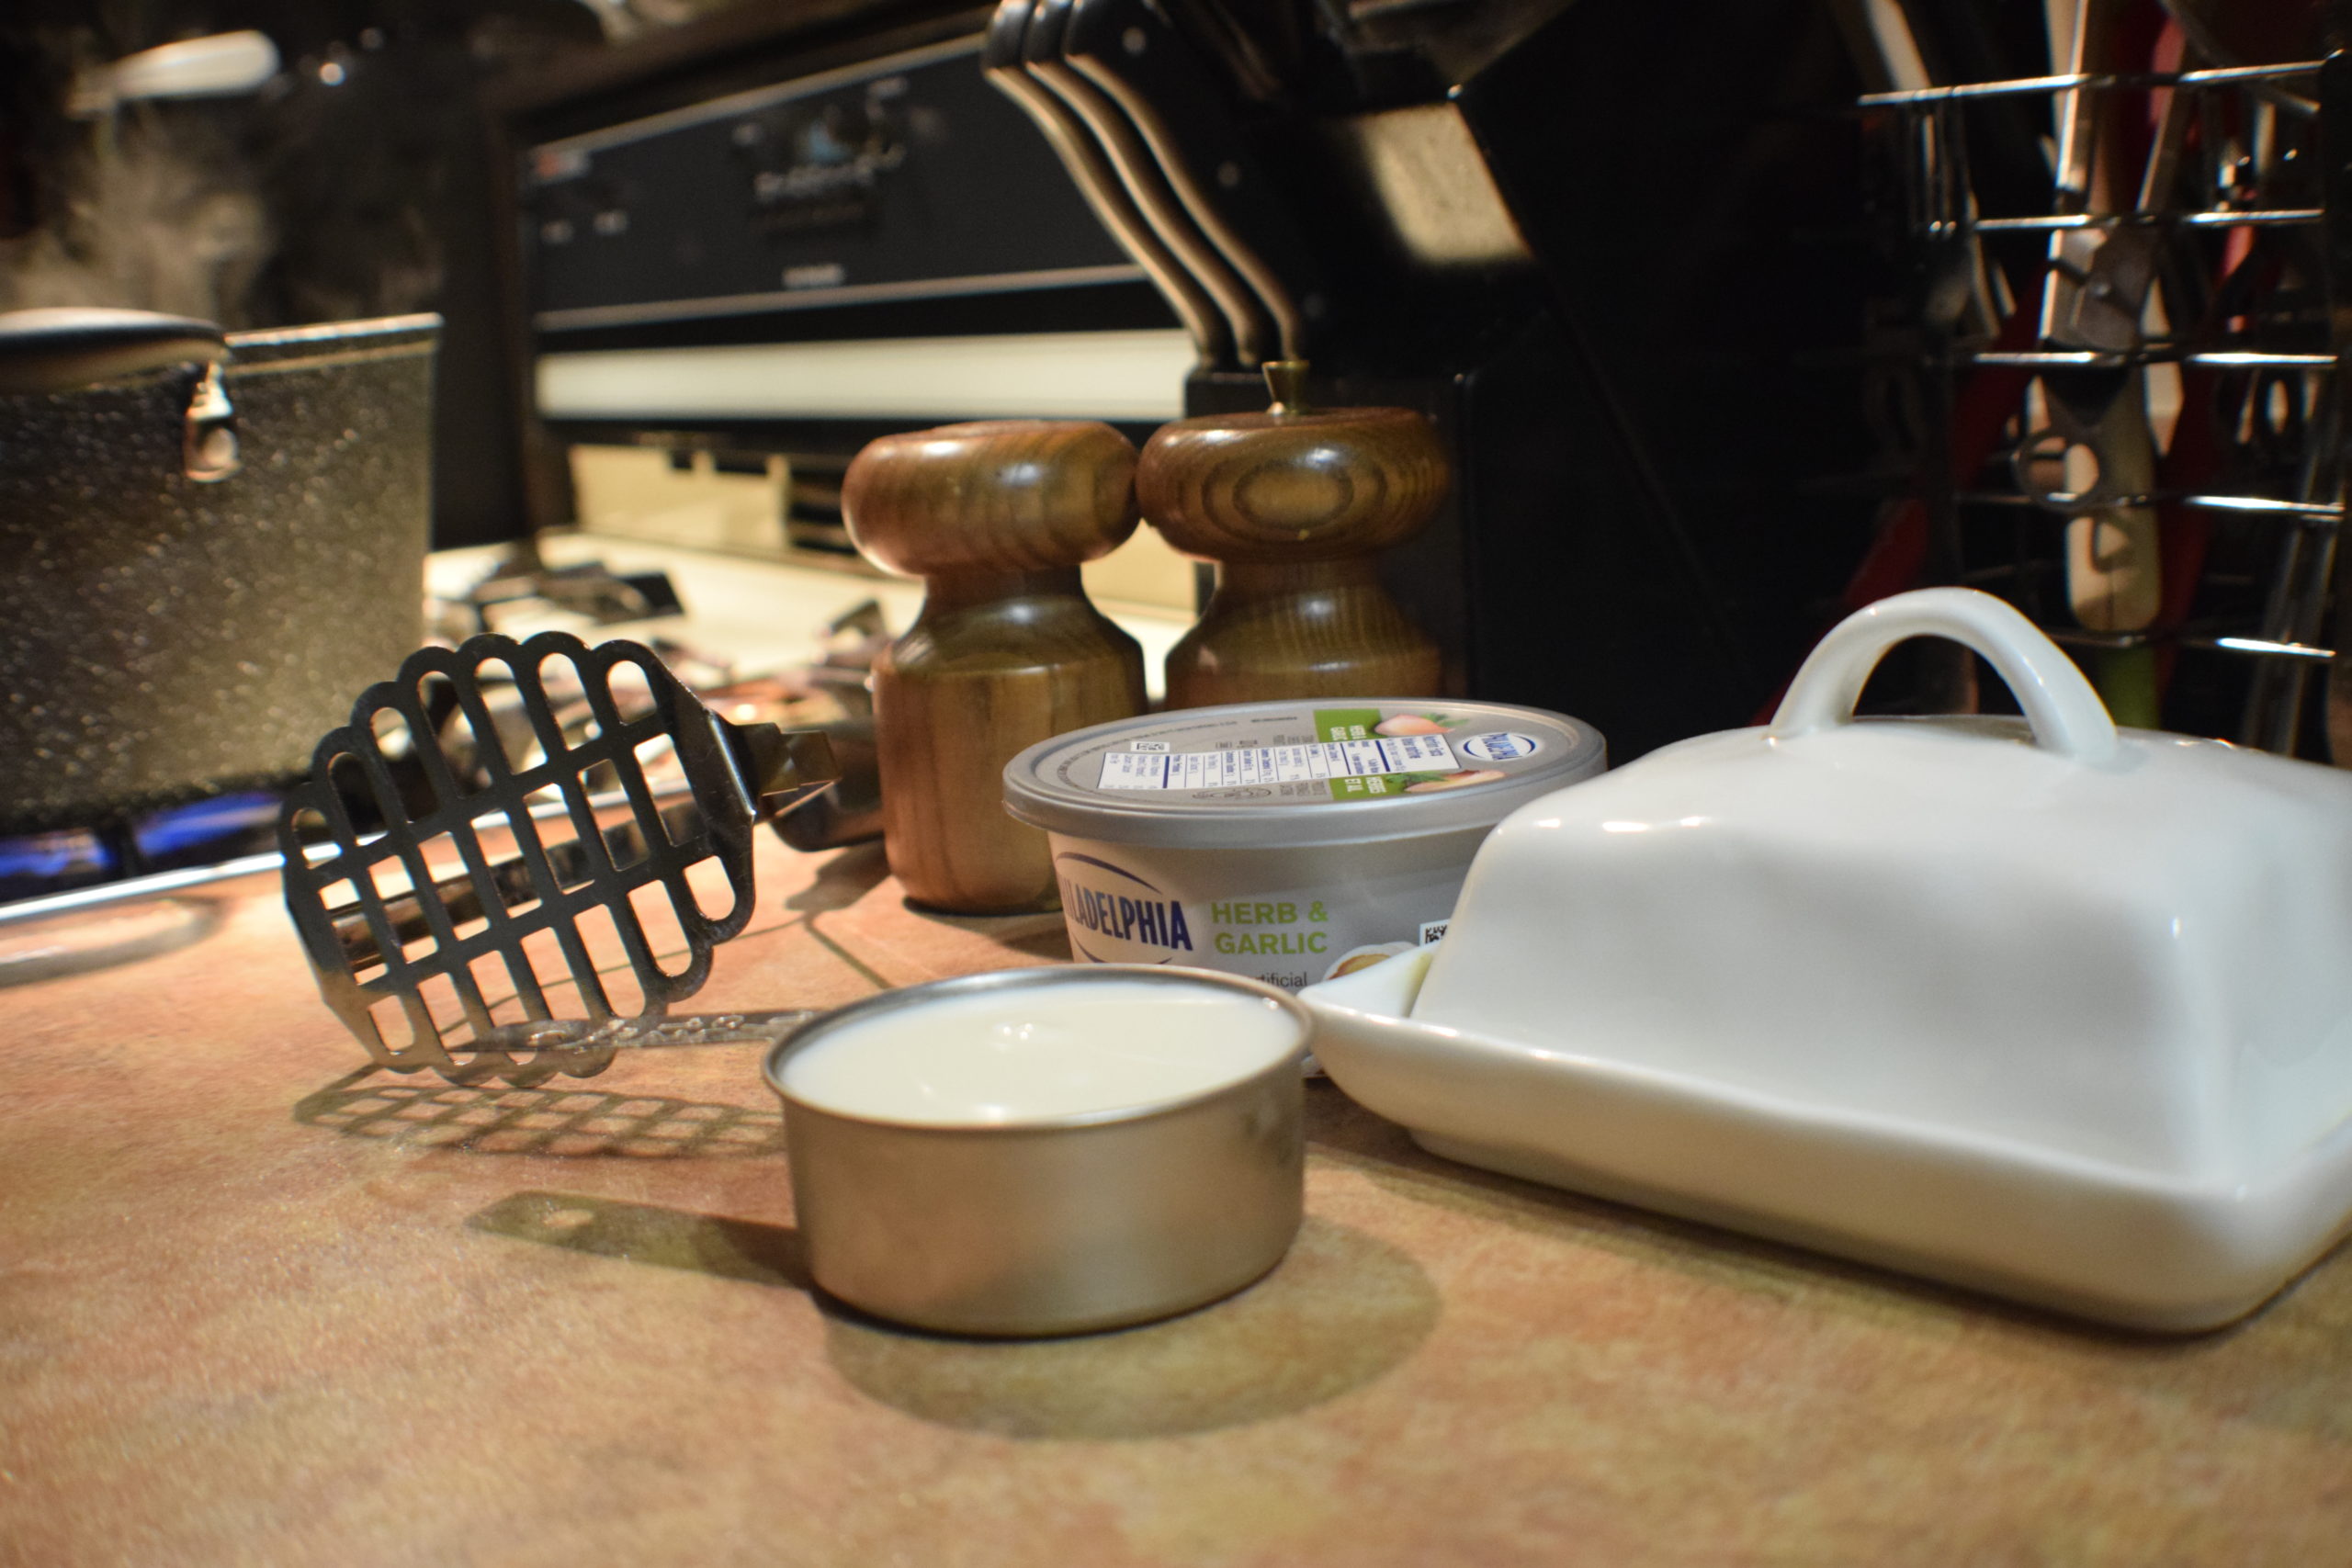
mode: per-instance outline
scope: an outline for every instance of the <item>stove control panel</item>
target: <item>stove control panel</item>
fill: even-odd
[[[788,310],[808,307],[1134,282],[1144,276],[1105,233],[1032,124],[980,74],[978,37],[960,39],[533,146],[521,155],[522,238],[534,324],[540,333]]]

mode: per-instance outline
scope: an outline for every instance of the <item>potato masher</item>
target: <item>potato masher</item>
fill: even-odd
[[[706,708],[645,646],[617,639],[593,648],[567,633],[545,632],[522,642],[493,634],[412,654],[394,680],[368,688],[346,724],[319,741],[310,778],[286,798],[278,823],[286,901],[327,1003],[379,1066],[404,1073],[429,1067],[454,1083],[495,1077],[518,1085],[602,1071],[621,1046],[774,1039],[805,1013],[663,1017],[668,1005],[695,993],[708,977],[713,947],[741,932],[754,910],[752,829],[822,791],[837,775],[823,733],[729,722]],[[642,1003],[631,1010],[611,994],[622,965],[597,960],[582,923],[617,942]],[[724,874],[728,908],[705,908],[687,874],[707,862]],[[570,986],[585,1017],[559,1017],[548,993]],[[409,1038],[396,1045],[385,1027],[396,1010]],[[655,950],[683,941],[683,965]],[[569,695],[572,724],[560,717],[556,695]],[[671,776],[658,789],[648,765]]]

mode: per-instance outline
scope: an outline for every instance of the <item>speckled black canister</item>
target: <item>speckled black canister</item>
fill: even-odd
[[[235,410],[243,468],[220,483],[198,484],[183,473],[184,416],[203,368],[192,365],[52,395],[0,396],[0,833],[83,824],[238,785],[277,781],[306,771],[316,739],[345,720],[360,690],[390,674],[422,640],[422,570],[430,526],[430,401],[437,317],[413,317],[232,335],[224,385]]]

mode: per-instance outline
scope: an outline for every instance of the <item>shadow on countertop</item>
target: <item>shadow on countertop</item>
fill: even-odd
[[[905,1413],[942,1426],[1017,1438],[1111,1440],[1173,1437],[1240,1426],[1305,1411],[1369,1384],[1403,1363],[1434,1329],[1442,1310],[1437,1289],[1418,1263],[1401,1251],[1363,1232],[1309,1215],[1281,1265],[1236,1295],[1166,1321],[1098,1334],[1024,1341],[963,1338],[902,1330],[827,1302],[827,1356],[844,1378],[867,1395]]]
[[[527,1190],[514,1193],[466,1219],[470,1230],[634,1264],[695,1272],[721,1279],[813,1292],[799,1235],[794,1227],[733,1219],[579,1193]]]
[[[343,1077],[303,1098],[293,1109],[294,1121],[351,1136],[376,1139],[413,1147],[499,1155],[674,1159],[775,1156],[783,1149],[784,1125],[779,1111],[641,1094],[620,1094],[587,1089],[519,1089],[498,1084],[456,1086],[437,1081],[399,1081],[368,1069]]]
[[[1866,1324],[1932,1346],[1962,1335],[1981,1340],[1988,1356],[2023,1367],[2061,1368],[2094,1382],[2132,1387],[2147,1398],[2352,1445],[2352,1245],[2337,1245],[2246,1317],[2211,1330],[2184,1335],[2136,1330],[2065,1315],[1864,1263],[1464,1165],[1422,1150],[1405,1128],[1361,1107],[1326,1079],[1311,1086],[1305,1110],[1309,1156],[1353,1166],[1381,1186],[1414,1201],[1624,1257],[1667,1272],[1829,1320]]]
[[[1420,1268],[1397,1249],[1353,1229],[1309,1216],[1283,1263],[1235,1296],[1161,1322],[1115,1331],[1048,1339],[998,1340],[933,1334],[892,1325],[823,1294],[809,1277],[797,1229],[576,1193],[530,1190],[512,1194],[466,1220],[469,1230],[614,1260],[809,1293],[822,1314],[826,1355],[843,1378],[865,1395],[917,1418],[955,1428],[1023,1438],[1111,1440],[1176,1436],[1233,1427],[1295,1413],[1366,1385],[1403,1362],[1435,1327],[1440,1296]]]

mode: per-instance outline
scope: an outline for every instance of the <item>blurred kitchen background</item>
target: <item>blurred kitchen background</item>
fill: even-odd
[[[2069,644],[2123,716],[2324,759],[2342,746],[2352,696],[2337,677],[2341,235],[2326,5],[2085,0],[1023,0],[999,6],[880,0],[17,0],[0,17],[0,310],[87,303],[168,310],[245,330],[437,311],[431,487],[438,624],[653,626],[718,685],[833,659],[910,619],[917,592],[861,562],[840,526],[840,472],[873,435],[968,417],[1104,417],[1138,440],[1167,418],[1263,406],[1258,360],[1303,352],[1318,403],[1404,403],[1431,416],[1450,446],[1455,491],[1431,528],[1383,560],[1387,585],[1442,646],[1453,692],[1569,711],[1600,726],[1618,759],[1765,714],[1815,637],[1851,607],[1912,585],[1962,581],[2008,596]],[[1207,578],[1148,531],[1087,575],[1090,590],[1157,655],[1189,622]],[[1919,646],[1883,668],[1869,705],[1899,712],[2004,704],[1966,655]],[[1136,177],[1199,189],[1261,269],[1182,254],[1136,204]],[[199,96],[143,51],[223,51]]]
[[[977,39],[989,8],[883,1],[361,0],[345,6],[215,0],[30,1],[2,20],[0,306],[109,303],[191,314],[244,329],[435,310],[445,319],[435,389],[433,540],[443,549],[569,526],[854,570],[833,503],[841,466],[870,434],[967,415],[1106,416],[1139,438],[1167,417],[1263,402],[1245,353],[1199,357],[1165,291],[1135,265],[1020,106],[983,85]],[[1247,7],[1208,1],[1141,10],[1175,27],[1206,73],[1174,88],[1236,141],[1196,150],[1210,172],[1251,168],[1236,207],[1310,322],[1323,400],[1419,404],[1457,439],[1457,505],[1388,565],[1393,586],[1446,647],[1454,686],[1592,713],[1625,753],[1748,714],[1834,609],[1827,599],[1867,538],[1868,505],[1800,487],[1863,467],[1869,451],[1853,363],[1863,315],[1855,18],[1811,0],[1668,7],[1554,0],[1295,0]],[[109,96],[107,68],[147,49],[245,29],[269,39],[277,67],[249,89],[200,97]],[[1148,534],[1089,580],[1097,595],[1185,615],[1203,577]],[[700,200],[700,234],[683,234],[662,204],[671,181]],[[662,115],[718,128],[715,148],[660,137]],[[809,183],[879,152],[863,187]],[[797,84],[837,81],[810,118]],[[650,144],[614,147],[612,127],[648,126]],[[726,363],[711,349],[800,348]],[[578,178],[565,159],[606,147]]]
[[[23,0],[0,17],[0,309],[65,305],[128,306],[212,320],[233,331],[439,310],[447,321],[435,389],[435,542],[512,538],[524,493],[494,303],[498,284],[483,105],[485,85],[643,29],[627,6],[605,14],[566,0],[429,0],[339,5]],[[258,84],[204,96],[113,99],[104,86],[111,63],[163,45],[251,29],[267,39],[277,59]],[[681,0],[662,7],[667,24],[689,19],[694,8]]]

